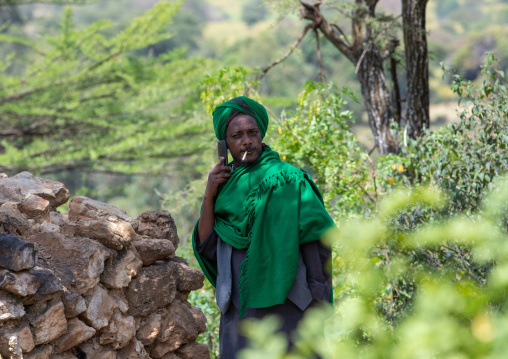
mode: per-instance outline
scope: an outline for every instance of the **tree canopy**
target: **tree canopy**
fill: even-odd
[[[74,27],[72,8],[66,8],[57,35],[43,36],[40,41],[0,34],[0,39],[27,47],[31,50],[25,53],[25,65],[18,74],[8,71],[12,64],[21,62],[14,51],[1,62],[0,114],[1,118],[0,135],[2,149],[0,171],[18,171],[23,169],[43,174],[71,170],[100,171],[124,173],[163,173],[171,160],[192,156],[201,150],[200,145],[188,145],[198,140],[206,126],[206,121],[189,121],[199,113],[196,104],[196,88],[204,71],[211,66],[211,62],[203,58],[189,58],[183,49],[174,49],[158,56],[151,56],[147,48],[173,36],[166,29],[181,6],[181,2],[160,2],[142,16],[135,19],[123,30],[113,36],[103,34],[112,24],[108,21],[100,21],[80,30]],[[146,53],[141,55],[135,51]]]

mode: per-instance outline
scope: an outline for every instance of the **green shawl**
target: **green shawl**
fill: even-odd
[[[240,295],[240,317],[247,308],[261,308],[284,303],[295,279],[299,261],[299,246],[305,243],[319,240],[324,231],[335,224],[325,209],[320,192],[308,174],[287,163],[280,161],[278,153],[266,147],[257,163],[251,166],[236,169],[229,180],[221,189],[216,201],[214,210],[215,218],[215,231],[223,241],[238,249],[247,249],[246,258],[242,264],[239,283]],[[194,253],[203,271],[211,283],[216,286],[217,265],[202,258],[196,251],[197,222],[194,229],[193,238]]]

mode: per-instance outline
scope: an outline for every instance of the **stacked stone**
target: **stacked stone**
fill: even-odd
[[[69,193],[62,183],[34,177],[27,171],[10,178],[0,173],[0,358],[53,359],[83,358],[92,359],[134,359],[139,358],[192,359],[209,358],[207,346],[195,342],[197,336],[206,330],[206,319],[203,313],[187,301],[189,292],[203,287],[203,272],[188,266],[184,259],[174,256],[179,241],[174,222],[169,212],[160,210],[146,212],[134,220],[116,207],[84,197],[73,197],[67,214],[60,213],[55,209],[68,201]]]

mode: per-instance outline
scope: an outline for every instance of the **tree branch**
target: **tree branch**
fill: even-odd
[[[56,116],[49,118],[30,125],[22,129],[12,129],[1,131],[0,132],[0,137],[17,136],[21,136],[34,135],[33,130],[34,130],[45,125],[51,121],[52,120],[56,119]]]
[[[344,34],[337,25],[328,23],[319,10],[320,3],[318,1],[315,5],[311,5],[301,0],[300,13],[302,18],[313,21],[313,26],[319,28],[325,37],[351,61],[354,63],[356,62],[355,57],[350,46],[341,38]]]
[[[314,31],[315,32],[316,40],[317,52],[317,56],[319,67],[319,74],[321,82],[324,83],[325,81],[324,69],[323,68],[321,55],[320,48],[319,34],[316,28]]]
[[[20,99],[24,97],[32,94],[39,91],[45,90],[54,85],[58,85],[62,83],[58,81],[56,83],[42,87],[34,88],[20,92],[19,93],[7,96],[0,99],[0,104],[3,103],[11,101]]]
[[[331,23],[330,26],[334,28],[338,31],[339,31],[341,35],[342,35],[344,39],[347,43],[350,48],[352,45],[348,38],[341,28],[337,25],[335,23]]]
[[[277,65],[289,57],[300,43],[308,31],[312,26],[312,24],[308,24],[295,42],[289,50],[279,59],[275,61],[262,70],[260,75],[258,75],[255,79],[255,81],[258,81],[262,79],[270,69]]]
[[[401,105],[401,97],[399,85],[398,83],[397,68],[398,61],[392,56],[390,58],[390,69],[393,85],[393,106],[395,110],[395,118],[396,122],[400,125],[401,121],[402,106]]]
[[[99,67],[103,64],[114,58],[115,58],[122,54],[121,50],[120,52],[116,52],[100,60],[89,67],[84,71],[83,70],[83,74],[85,74]]]
[[[363,6],[363,0],[355,0],[356,8],[354,11],[354,15],[352,18],[352,31],[353,45],[352,47],[354,52],[359,53],[361,49],[363,49],[364,45],[364,41],[363,26],[365,22],[366,12]],[[357,62],[356,60],[352,60],[353,63]]]

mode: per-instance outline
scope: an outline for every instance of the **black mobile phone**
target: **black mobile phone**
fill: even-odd
[[[225,158],[224,165],[228,165],[229,162],[228,157],[227,148],[227,144],[225,140],[221,140],[217,142],[218,153],[219,159],[219,161],[221,157],[223,157]]]

